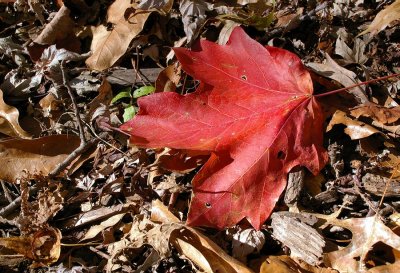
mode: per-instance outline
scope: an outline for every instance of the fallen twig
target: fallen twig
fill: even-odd
[[[86,143],[87,141],[85,135],[85,133],[82,121],[80,117],[79,111],[74,93],[70,85],[69,85],[65,70],[65,61],[61,61],[61,70],[63,81],[63,86],[66,88],[71,99],[72,104],[78,126],[80,139],[81,139],[81,145]]]

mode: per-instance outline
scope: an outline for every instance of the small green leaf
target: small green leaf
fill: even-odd
[[[124,109],[123,118],[124,122],[126,122],[134,117],[136,113],[136,110],[134,106],[130,106]]]
[[[112,104],[120,100],[121,99],[126,98],[130,98],[132,97],[131,93],[131,89],[130,88],[126,88],[128,89],[125,89],[119,93],[112,99],[111,104]]]
[[[133,98],[138,98],[143,96],[148,95],[154,92],[155,90],[156,89],[152,86],[144,86],[137,89],[133,92]]]

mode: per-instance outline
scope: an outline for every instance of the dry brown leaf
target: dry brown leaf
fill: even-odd
[[[396,1],[378,13],[372,22],[368,27],[368,28],[359,34],[359,36],[370,32],[373,36],[379,32],[384,29],[392,22],[399,19],[400,17],[400,0],[396,0]]]
[[[300,261],[297,261],[285,255],[280,256],[269,256],[266,260],[261,266],[260,273],[337,273],[337,271],[333,269],[327,268],[323,268],[315,266],[312,266]]]
[[[175,63],[170,65],[164,69],[160,72],[155,83],[155,87],[156,91],[154,92],[174,92],[180,80],[181,74],[181,68],[180,64],[177,62]]]
[[[88,113],[86,117],[90,122],[100,116],[109,116],[109,112],[108,114],[106,113],[113,97],[112,88],[109,82],[104,78],[103,79],[98,91],[99,94],[88,104],[89,109]]]
[[[276,15],[277,19],[277,23],[276,23],[275,27],[284,28],[285,28],[285,31],[289,31],[298,27],[301,21],[300,18],[303,13],[303,8],[298,8],[295,13],[289,13],[289,15],[287,11],[278,11]]]
[[[357,118],[361,117],[359,116],[369,117],[378,122],[385,124],[396,122],[400,117],[400,106],[398,106],[390,108],[384,107],[377,104],[371,103],[367,103],[369,104],[359,106],[351,110],[351,115],[356,117]]]
[[[18,119],[19,117],[19,113],[17,109],[17,108],[8,105],[4,102],[3,97],[3,93],[1,89],[0,92],[0,133],[10,136],[15,137],[23,138],[28,139],[32,137],[25,131],[20,127]]]
[[[372,138],[364,138],[359,141],[361,150],[361,152],[368,156],[370,162],[378,167],[382,170],[386,171],[386,180],[390,177],[394,180],[396,179],[400,179],[400,151],[396,147],[395,143],[390,140],[384,141],[385,150],[385,154],[382,154],[382,150],[377,147],[376,139]]]
[[[40,34],[33,42],[43,45],[48,45],[55,44],[57,40],[62,40],[69,36],[69,35],[73,34],[74,26],[74,22],[70,15],[70,11],[64,4],[58,11],[53,19],[46,26]]]
[[[79,146],[80,141],[79,137],[71,135],[53,135],[30,140],[12,139],[0,141],[0,158],[2,158],[2,163],[0,166],[0,179],[2,179],[10,182],[14,182],[18,179],[38,174],[46,175],[50,172],[70,154],[74,150]]]
[[[112,217],[113,215],[135,211],[137,214],[137,208],[134,202],[124,204],[120,204],[109,207],[101,207],[93,209],[89,211],[78,214],[74,218],[69,218],[62,222],[62,227],[66,230],[77,228],[79,228],[85,225],[105,219]]]
[[[54,95],[54,94],[49,92],[48,94],[39,101],[39,104],[43,112],[43,116],[49,118],[52,125],[55,125],[63,113],[62,109],[64,108],[63,105],[62,100],[58,100]]]
[[[346,113],[338,110],[339,111],[336,111],[328,125],[326,131],[330,131],[333,127],[333,126],[338,124],[342,124],[346,126],[345,133],[350,136],[352,140],[364,138],[376,133],[380,133],[380,131],[373,127],[363,122],[356,120],[353,119],[346,115]]]
[[[173,149],[168,149],[156,154],[156,159],[155,163],[162,167],[163,169],[179,173],[187,173],[193,170],[198,167],[206,161],[209,157],[209,155],[195,154],[196,153],[191,154],[191,151],[185,151]]]
[[[357,78],[357,75],[353,72],[344,68],[335,62],[329,55],[330,54],[325,54],[326,60],[322,63],[308,63],[307,66],[311,68],[314,72],[322,76],[329,78],[338,82],[345,87],[351,86],[360,82]],[[365,93],[365,86],[359,86],[351,89],[348,91],[351,93],[362,103],[368,103],[369,100]]]
[[[180,228],[172,232],[169,241],[178,251],[180,254],[184,255],[193,262],[205,272],[232,273],[251,273],[251,270],[227,254],[210,239],[193,228],[188,227],[182,224]],[[152,220],[167,223],[178,223],[179,221],[158,199],[152,202]]]
[[[102,71],[112,66],[126,51],[130,43],[142,30],[145,23],[151,12],[137,9],[137,3],[130,4],[130,1],[122,0],[116,0],[109,8],[107,13],[108,17],[108,22],[114,26],[110,31],[106,26],[102,25],[97,26],[93,31],[93,38],[91,48],[92,54],[86,61],[87,66],[91,69]]]
[[[49,265],[57,261],[60,255],[61,251],[61,232],[57,229],[49,227],[37,231],[33,234],[29,236],[8,238],[0,238],[0,245],[17,253],[23,255],[28,258],[33,260],[36,263],[32,265],[33,267]]]

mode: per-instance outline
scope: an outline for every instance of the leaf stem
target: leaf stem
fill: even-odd
[[[321,97],[330,95],[338,93],[363,85],[365,85],[382,80],[385,80],[393,77],[397,77],[400,76],[400,73],[395,73],[397,74],[392,74],[387,76],[381,77],[367,81],[362,82],[346,87],[335,90],[320,94],[315,95],[314,97]]]

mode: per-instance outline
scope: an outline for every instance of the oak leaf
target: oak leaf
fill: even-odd
[[[177,57],[185,71],[201,83],[195,92],[184,96],[171,92],[156,93],[138,100],[140,111],[134,119],[122,125],[121,129],[131,133],[131,142],[141,147],[158,148],[163,147],[199,151],[206,151],[211,154],[208,160],[192,181],[194,194],[187,221],[189,225],[199,225],[221,228],[233,225],[245,218],[257,229],[268,218],[286,185],[286,175],[294,166],[303,165],[316,175],[328,158],[322,146],[323,118],[320,106],[312,95],[313,91],[311,78],[298,57],[294,54],[282,49],[271,47],[264,47],[248,37],[241,28],[235,28],[226,46],[221,46],[208,41],[201,41],[198,50],[174,49]]]

